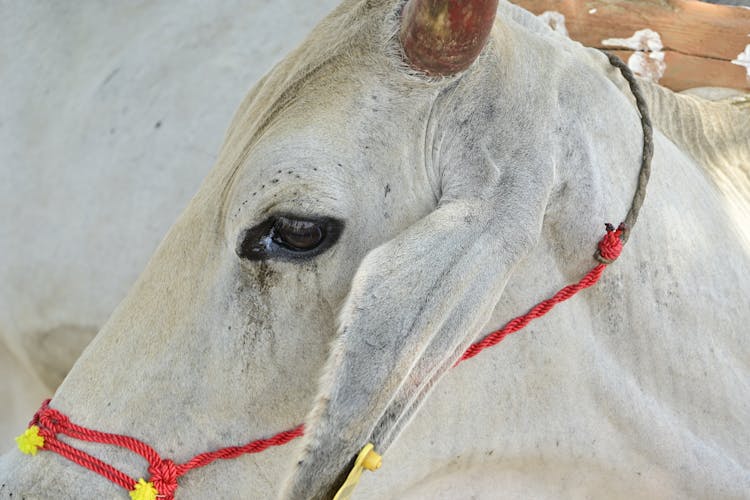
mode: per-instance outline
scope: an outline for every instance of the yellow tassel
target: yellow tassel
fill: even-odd
[[[23,434],[15,438],[19,449],[22,453],[35,456],[39,448],[44,447],[44,437],[39,434],[39,427],[35,425],[31,425]]]
[[[131,500],[156,500],[158,495],[158,491],[154,486],[152,482],[146,482],[142,477],[134,486],[134,488],[129,493]]]
[[[368,443],[360,452],[356,458],[353,467],[345,481],[332,500],[349,500],[353,494],[354,489],[357,485],[364,470],[375,471],[381,467],[382,463],[382,456],[375,452],[373,443]]]

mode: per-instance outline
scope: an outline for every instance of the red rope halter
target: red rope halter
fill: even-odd
[[[77,464],[95,472],[127,490],[131,490],[131,497],[146,500],[157,497],[172,500],[178,485],[177,480],[189,471],[209,464],[218,459],[231,459],[246,454],[259,453],[272,446],[280,446],[302,435],[304,426],[300,425],[292,429],[281,432],[269,438],[256,440],[242,446],[227,447],[211,452],[199,454],[183,464],[175,464],[172,460],[164,459],[148,444],[129,436],[106,433],[85,428],[71,422],[69,418],[54,408],[49,407],[49,399],[44,401],[30,423],[30,429],[37,428],[39,436],[43,437],[43,443],[39,448],[57,453]],[[83,441],[112,445],[126,448],[142,456],[149,464],[148,470],[151,482],[156,491],[152,496],[148,492],[147,483],[142,479],[138,481],[108,464],[58,439],[59,433]],[[142,489],[147,491],[140,495],[134,493]]]
[[[471,345],[455,363],[454,367],[466,360],[475,356],[483,350],[497,344],[507,336],[524,328],[534,319],[544,316],[557,304],[570,298],[580,291],[597,283],[607,265],[615,261],[619,256],[624,245],[621,237],[625,227],[621,224],[616,230],[612,225],[606,224],[607,233],[599,242],[596,257],[600,263],[593,268],[577,283],[564,287],[552,297],[535,305],[529,312],[513,319],[500,329],[489,334],[481,340]]]
[[[272,446],[280,446],[304,434],[304,423],[266,439],[256,440],[242,446],[233,446],[197,455],[183,464],[175,464],[172,460],[164,459],[149,445],[129,436],[106,433],[85,428],[71,422],[68,417],[57,410],[49,407],[50,400],[46,400],[33,418],[26,433],[17,439],[23,452],[34,455],[38,449],[52,451],[102,476],[129,491],[132,500],[155,500],[156,497],[173,500],[179,478],[193,469],[205,466],[218,459],[231,459],[246,454],[258,453]],[[607,232],[598,245],[597,259],[601,262],[593,268],[577,283],[566,286],[549,299],[539,303],[524,315],[514,318],[505,325],[469,347],[453,366],[475,356],[483,350],[497,344],[510,334],[522,329],[535,319],[545,315],[557,304],[570,298],[580,291],[597,283],[607,265],[617,259],[623,248],[622,236],[625,226],[617,228],[607,225]],[[149,463],[150,481],[136,480],[108,464],[58,439],[59,433],[83,441],[120,446],[140,455]]]

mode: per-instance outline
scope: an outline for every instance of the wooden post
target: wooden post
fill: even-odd
[[[750,79],[745,67],[730,63],[750,44],[750,9],[712,4],[691,0],[512,0],[518,5],[538,15],[549,10],[559,12],[565,16],[566,24],[570,37],[588,46],[610,50],[626,61],[633,52],[624,50],[615,50],[602,44],[602,40],[609,38],[629,38],[638,30],[648,28],[660,34],[664,48],[666,71],[659,83],[675,90],[706,86],[728,87],[750,92]]]

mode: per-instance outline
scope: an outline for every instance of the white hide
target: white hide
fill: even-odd
[[[566,27],[564,15],[559,12],[555,11],[546,11],[538,16],[542,21],[549,25],[552,30],[565,36],[569,36],[569,34]]]
[[[328,18],[306,43],[256,86],[235,116],[219,160],[130,293],[71,371],[51,403],[84,425],[138,436],[179,462],[199,452],[273,434],[307,419],[309,437],[284,446],[194,471],[180,482],[179,498],[270,498],[314,484],[313,467],[335,474],[352,457],[373,418],[389,415],[359,412],[372,395],[386,406],[451,364],[443,347],[461,347],[585,274],[605,222],[619,222],[629,206],[640,161],[642,130],[623,79],[601,53],[559,37],[533,16],[504,1],[486,53],[466,73],[455,78],[429,82],[403,71],[395,52],[371,52],[393,33],[393,2],[350,1]],[[383,469],[365,477],[354,498],[742,498],[750,488],[750,397],[747,335],[750,255],[735,227],[748,219],[727,209],[727,185],[712,182],[711,172],[695,162],[713,153],[694,116],[678,117],[673,123],[691,125],[682,137],[656,131],[653,176],[639,222],[623,254],[598,283],[493,349],[447,372],[385,453]],[[278,204],[290,211],[334,213],[348,223],[339,244],[308,263],[281,261],[245,262],[234,253],[238,236]],[[13,451],[0,459],[0,496],[38,498],[79,496],[83,484],[90,496],[126,498],[128,493],[48,452],[31,459]],[[83,446],[137,476],[145,473],[142,460],[98,446]],[[331,386],[349,396],[349,419],[329,418]],[[352,352],[364,361],[351,367],[355,384],[341,384],[340,368]],[[719,156],[745,158],[745,142],[720,149]],[[341,455],[315,453],[337,438],[346,445]],[[377,360],[399,360],[392,373],[413,375],[394,380]],[[666,91],[659,109],[680,111]],[[705,140],[689,152],[682,139]],[[388,383],[373,387],[369,374]],[[412,329],[425,338],[415,343]],[[721,123],[735,137],[732,123]]]
[[[6,450],[42,400],[53,392],[82,350],[126,294],[157,245],[214,163],[227,124],[247,89],[304,37],[320,18],[336,4],[336,0],[266,2],[261,0],[208,3],[202,1],[131,3],[82,2],[48,5],[25,1],[4,4],[0,25],[0,214],[0,339],[4,346],[0,355],[0,394],[5,408],[0,415],[0,450]]]
[[[724,87],[696,87],[679,92],[682,94],[691,95],[712,101],[723,101],[729,103],[733,103],[738,106],[742,105],[743,102],[748,100],[748,94],[740,90]]]

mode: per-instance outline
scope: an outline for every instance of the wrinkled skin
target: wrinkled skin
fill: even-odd
[[[658,131],[650,196],[632,241],[601,283],[491,351],[447,374],[447,370],[469,343],[587,271],[604,222],[622,218],[631,200],[640,159],[642,132],[620,76],[602,56],[553,34],[529,15],[504,3],[483,56],[464,73],[434,82],[411,73],[400,59],[394,38],[397,6],[392,2],[349,2],[338,9],[304,43],[255,87],[238,111],[214,169],[165,239],[136,284],[62,384],[51,403],[83,425],[137,436],[179,462],[205,450],[267,436],[305,420],[306,437],[282,447],[192,472],[180,482],[180,498],[329,498],[361,445],[371,440],[385,456],[384,469],[366,477],[358,492],[361,498],[551,497],[740,497],[750,486],[748,437],[743,423],[750,417],[746,297],[750,291],[749,248],[733,228],[745,214],[726,211],[723,194],[696,162]],[[120,489],[48,452],[29,459],[13,451],[0,463],[0,496],[75,497],[82,482],[93,497],[127,496]],[[345,224],[340,239],[314,258],[249,260],[236,251],[246,232],[276,214],[335,218]],[[144,464],[117,451],[85,446],[138,478]]]

